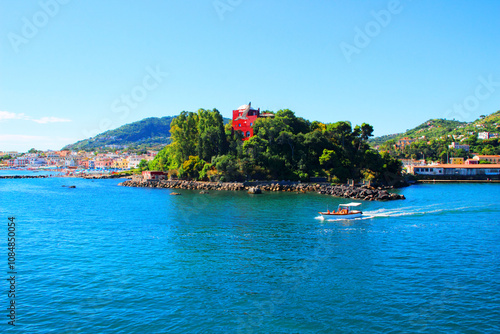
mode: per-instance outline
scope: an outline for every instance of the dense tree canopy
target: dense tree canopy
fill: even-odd
[[[376,151],[372,150],[367,143],[368,138],[372,136],[373,127],[365,123],[353,128],[349,122],[341,122],[325,124],[317,121],[311,122],[295,115],[293,111],[287,109],[277,111],[274,118],[266,117],[257,119],[254,124],[254,136],[246,141],[242,141],[243,136],[241,131],[232,131],[231,124],[224,127],[222,115],[215,109],[211,110],[199,109],[197,113],[183,111],[171,124],[172,143],[164,148],[149,165],[150,170],[168,170],[171,174],[186,178],[220,180],[224,181],[257,179],[262,180],[296,180],[309,181],[310,177],[328,177],[331,181],[343,182],[348,179],[363,180],[361,179],[383,181],[387,174],[400,175],[402,165],[388,154],[381,155]]]

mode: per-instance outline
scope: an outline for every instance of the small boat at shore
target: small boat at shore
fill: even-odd
[[[349,219],[358,218],[362,216],[362,211],[352,209],[354,208],[361,205],[361,203],[356,203],[352,202],[354,203],[340,204],[339,203],[338,209],[337,211],[333,211],[327,210],[327,212],[319,212],[319,213],[323,219]]]

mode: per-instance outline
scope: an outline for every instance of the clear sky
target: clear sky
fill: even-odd
[[[216,108],[226,117],[231,117],[232,110],[250,101],[262,110],[290,109],[305,119],[327,122],[347,120],[355,124],[366,122],[374,126],[376,136],[404,131],[434,117],[471,121],[500,109],[500,1],[441,1],[429,0],[369,1],[227,0],[103,1],[57,0],[23,1],[0,0],[0,150],[59,149],[65,145],[143,118],[176,115],[182,110],[195,111],[199,108]]]

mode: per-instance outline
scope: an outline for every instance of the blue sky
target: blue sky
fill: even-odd
[[[232,110],[252,100],[252,106],[275,111],[287,107],[306,119],[327,122],[347,120],[355,124],[366,122],[375,126],[375,136],[405,131],[433,117],[471,121],[500,109],[500,2],[495,0],[439,2],[427,0],[373,1],[212,0],[182,1],[96,1],[60,0],[18,1],[0,0],[0,150],[59,149],[65,145],[118,126],[148,117],[176,115],[182,110],[195,111],[199,108],[216,108],[227,118]]]

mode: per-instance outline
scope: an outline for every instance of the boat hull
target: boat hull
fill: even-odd
[[[362,212],[356,212],[345,214],[341,214],[333,213],[335,214],[330,213],[330,214],[324,212],[320,212],[320,214],[324,219],[331,220],[351,219],[358,218],[362,216]]]

